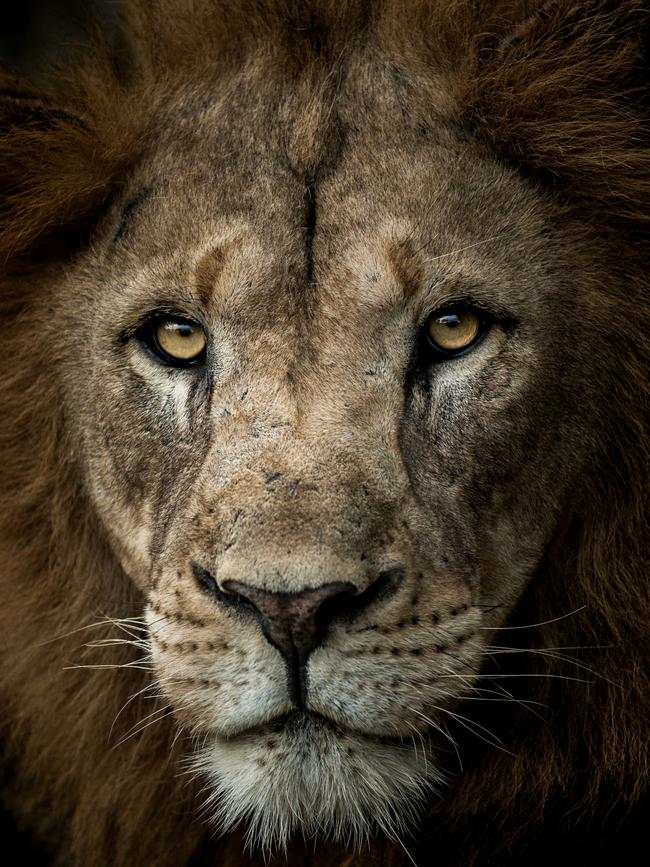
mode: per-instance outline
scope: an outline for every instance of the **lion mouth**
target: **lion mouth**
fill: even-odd
[[[239,739],[282,735],[289,738],[303,738],[327,733],[340,739],[351,736],[385,745],[399,745],[409,738],[379,733],[369,733],[348,725],[343,726],[338,722],[320,713],[304,709],[296,709],[267,722],[248,727],[229,735],[225,740],[234,741]]]

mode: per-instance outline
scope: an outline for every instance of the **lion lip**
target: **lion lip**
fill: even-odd
[[[345,726],[320,713],[306,710],[294,710],[261,724],[255,725],[235,733],[227,738],[229,740],[274,734],[299,735],[303,736],[308,733],[326,730],[340,738],[353,737],[384,743],[402,743],[405,738],[383,734],[357,730],[352,726]]]

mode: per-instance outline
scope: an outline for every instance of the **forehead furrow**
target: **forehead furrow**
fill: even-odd
[[[345,336],[346,329],[406,302],[416,304],[433,285],[452,277],[455,285],[480,285],[480,270],[493,252],[489,242],[512,231],[513,215],[519,208],[532,226],[530,203],[521,183],[491,162],[477,155],[432,104],[427,125],[421,125],[422,106],[410,118],[404,84],[388,73],[385,61],[376,61],[371,76],[326,67],[281,84],[265,68],[266,81],[246,73],[229,89],[228,99],[200,105],[194,123],[187,121],[192,108],[186,105],[180,127],[175,129],[171,110],[166,133],[114,219],[113,245],[139,256],[142,245],[153,247],[174,265],[158,267],[158,282],[172,303],[175,286],[195,297],[199,311],[240,317],[251,340],[266,331],[282,332],[284,352],[293,344],[294,366],[300,366],[300,356],[310,360],[315,335],[322,350],[329,329]]]

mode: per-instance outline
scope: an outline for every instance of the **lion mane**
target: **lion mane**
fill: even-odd
[[[66,430],[68,415],[56,369],[70,334],[51,314],[48,296],[65,277],[67,263],[85,243],[148,141],[150,120],[202,75],[212,78],[241,63],[252,45],[268,42],[296,86],[307,86],[300,72],[311,61],[332,65],[371,29],[400,68],[451,69],[459,123],[486,151],[519,170],[562,205],[564,215],[595,227],[603,271],[592,279],[601,319],[600,372],[606,393],[595,428],[584,433],[593,442],[591,463],[566,506],[561,527],[503,633],[502,643],[512,650],[508,672],[520,674],[512,703],[475,717],[500,734],[504,746],[482,744],[463,755],[464,770],[445,799],[433,805],[422,826],[422,862],[464,864],[505,863],[516,855],[544,864],[550,839],[606,839],[639,811],[648,773],[648,589],[647,544],[648,440],[646,427],[648,351],[647,285],[650,167],[643,50],[648,14],[641,0],[559,0],[549,3],[422,0],[271,2],[127,2],[124,32],[117,42],[104,39],[36,88],[4,72],[0,78],[0,234],[2,331],[0,537],[2,661],[0,671],[6,802],[21,827],[65,865],[184,864],[218,850],[222,864],[248,863],[238,837],[209,842],[209,831],[195,818],[202,795],[177,772],[181,754],[170,718],[140,730],[137,722],[166,708],[134,695],[147,686],[149,674],[138,666],[138,652],[123,645],[92,647],[98,635],[112,635],[110,619],[136,616],[142,601],[114,560],[85,493]],[[408,864],[402,849],[379,840],[361,855],[319,849],[312,863]],[[498,666],[486,670],[498,683]]]

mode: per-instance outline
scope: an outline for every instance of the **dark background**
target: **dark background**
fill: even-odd
[[[31,80],[37,81],[51,63],[63,58],[86,40],[89,27],[96,26],[98,22],[106,29],[114,27],[120,0],[0,0],[0,64]],[[0,791],[0,839],[3,851],[2,861],[3,867],[49,867],[49,860],[31,848],[28,837],[16,829],[9,812],[3,804]],[[11,773],[5,766],[4,773]]]
[[[119,0],[0,0],[0,63],[28,76],[37,75],[53,59],[64,56],[79,43],[83,43],[88,26],[100,22],[106,27],[113,27],[119,7]]]

